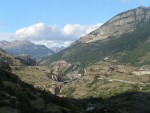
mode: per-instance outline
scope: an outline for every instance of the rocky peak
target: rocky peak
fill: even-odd
[[[11,46],[14,47],[21,47],[25,45],[33,45],[33,43],[32,43],[28,40],[16,40],[12,42],[11,41]]]
[[[142,7],[137,7],[139,8],[132,9],[128,11],[121,13],[115,16],[104,24],[99,28],[98,29],[83,37],[81,37],[79,41],[85,43],[93,42],[98,40],[102,40],[110,37],[117,37],[125,33],[129,33],[134,31],[135,29],[139,27],[143,24],[150,22],[150,8]]]

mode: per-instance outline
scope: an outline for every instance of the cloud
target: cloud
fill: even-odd
[[[73,24],[68,24],[63,27],[65,28],[58,28],[57,26],[53,25],[47,25],[43,23],[39,23],[32,26],[28,26],[30,27],[20,29],[16,31],[15,36],[16,37],[22,39],[24,39],[37,40],[35,41],[40,40],[69,40],[75,40],[84,35],[85,35],[90,32],[94,30],[100,26],[101,24],[86,26],[87,25]]]
[[[59,40],[59,38],[60,38],[62,34],[60,30],[54,26],[47,25],[43,23],[39,23],[25,28],[20,29],[15,32],[15,37],[21,39],[36,40],[40,40],[42,39],[47,40],[48,38],[48,40],[52,39],[50,40],[56,39],[54,40]]]
[[[33,41],[33,43],[38,44],[40,44],[41,46],[41,44],[46,46],[50,48],[53,47],[63,47],[61,46],[66,47],[67,47],[74,41],[70,41],[56,40],[57,41],[53,40],[42,40],[40,41]]]
[[[49,47],[60,46],[67,46],[74,41],[96,29],[103,24],[89,25],[71,24],[67,24],[62,28],[60,28],[55,25],[47,25],[43,23],[37,23],[37,24],[24,28],[18,30],[14,33],[0,33],[0,40],[5,37],[7,39],[2,39],[5,40],[24,40],[29,40],[35,43],[39,44],[43,44]]]
[[[73,40],[85,35],[89,33],[98,28],[98,27],[102,25],[103,24],[99,24],[87,26],[78,24],[69,24],[65,25],[65,27],[63,29],[63,31],[67,37],[72,37]]]

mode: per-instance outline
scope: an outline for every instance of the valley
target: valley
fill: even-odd
[[[20,77],[22,81],[23,81],[32,85],[36,88],[43,90],[45,90],[52,93],[52,94],[56,94],[61,87],[63,86],[63,82],[58,82],[51,79],[47,77],[47,76],[49,72],[49,68],[45,66],[33,66],[35,67],[30,66],[28,67],[12,67],[13,73],[14,73]]]
[[[115,112],[121,113],[128,112],[128,110],[135,110],[134,107],[143,105],[146,107],[145,108],[141,110],[147,109],[148,110],[145,104],[140,102],[142,101],[149,103],[149,102],[150,101],[145,98],[149,98],[149,94],[147,94],[150,90],[150,75],[146,73],[141,74],[139,75],[140,72],[149,72],[149,70],[147,69],[142,69],[138,67],[122,65],[112,62],[100,61],[96,63],[91,65],[84,69],[84,73],[81,77],[74,79],[70,79],[66,77],[60,81],[60,79],[52,79],[50,75],[50,67],[44,66],[34,66],[23,67],[17,70],[13,69],[13,73],[17,74],[24,82],[31,84],[36,88],[40,89],[41,90],[45,90],[60,97],[70,98],[74,106],[78,106],[81,107],[83,103],[85,108],[81,108],[86,111],[88,113],[92,112],[93,113],[94,111],[97,113],[97,111],[107,109],[110,113]],[[129,105],[130,103],[134,103],[134,105],[130,106]],[[57,65],[55,68],[56,69],[58,63],[58,62],[53,64]],[[133,101],[135,97],[137,101]],[[129,106],[127,110],[125,106]],[[88,111],[89,108],[94,109]],[[145,112],[143,111],[139,111],[139,113]],[[80,104],[77,105],[78,101]],[[116,107],[114,109],[114,106],[118,106]],[[54,70],[55,72],[56,74],[56,70]],[[63,74],[60,76],[64,76]],[[120,105],[118,104],[116,103],[120,103]],[[16,67],[11,67],[14,68]],[[137,72],[139,73],[134,73]],[[48,75],[49,77],[46,76]]]
[[[1,41],[0,44],[1,49],[0,50],[0,100],[0,113],[150,113],[150,44],[149,40],[150,36],[150,7],[138,7],[121,13],[109,20],[100,27],[88,34],[81,37],[73,43],[67,48],[53,48],[53,51],[43,45],[36,45],[27,40],[10,42],[5,41]],[[24,103],[24,98],[26,99]]]

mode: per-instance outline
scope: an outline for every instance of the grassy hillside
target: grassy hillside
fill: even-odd
[[[132,66],[118,65],[108,62],[102,62],[102,61],[94,64],[85,68],[85,71],[84,76],[83,76],[79,79],[73,81],[69,83],[64,87],[60,93],[60,95],[67,96],[65,97],[83,98],[96,97],[96,98],[100,97],[103,98],[107,98],[113,96],[117,96],[115,95],[126,93],[124,92],[136,91],[149,92],[150,90],[150,75],[148,74],[139,75],[135,74],[135,72],[139,72],[140,73],[144,71],[138,69],[138,68]],[[150,74],[150,71],[146,71],[149,72]]]
[[[81,63],[82,66],[86,66],[90,64],[92,64],[100,60],[102,60],[106,57],[107,57],[112,60],[116,60],[122,63],[126,63],[125,64],[129,63],[134,65],[138,64],[141,65],[145,64],[144,61],[142,64],[141,62],[145,57],[150,51],[148,48],[149,44],[149,39],[150,33],[149,28],[150,30],[150,23],[149,23],[142,25],[133,32],[132,33],[124,34],[116,38],[117,37],[109,37],[108,39],[100,41],[98,41],[90,43],[82,43],[78,42],[78,41],[69,47],[62,51],[56,54],[49,57],[43,59],[43,61],[41,61],[41,64],[49,64],[54,61],[56,61],[62,59],[68,61],[72,63],[77,63],[77,62]],[[148,64],[150,63],[148,62],[146,62],[146,64]],[[138,60],[139,58],[140,60],[140,61]],[[135,60],[134,58],[135,56]]]
[[[114,64],[116,63],[104,62],[101,61],[85,68],[85,72],[83,76],[79,79],[73,81],[69,83],[61,90],[60,95],[66,97],[75,98],[74,100],[78,102],[79,100],[78,106],[82,106],[83,108],[87,110],[87,112],[85,113],[149,113],[150,111],[150,107],[149,109],[150,103],[150,74],[135,74],[135,72],[137,72],[141,73],[145,71],[150,73],[150,71],[148,70],[140,70],[140,69],[133,66],[119,65]]]

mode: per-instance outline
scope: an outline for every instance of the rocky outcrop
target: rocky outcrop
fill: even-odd
[[[75,80],[81,77],[82,76],[78,71],[74,71],[69,73],[65,76],[71,81]]]
[[[60,82],[63,81],[63,72],[69,67],[71,66],[69,65],[72,65],[67,62],[63,60],[62,60],[55,62],[50,65],[49,75],[48,73],[47,77],[55,81],[56,81]]]
[[[150,70],[134,70],[132,73],[136,75],[149,75],[150,74]]]
[[[94,42],[94,41],[106,39],[110,37],[116,37],[121,35],[125,33],[129,33],[134,31],[137,27],[139,27],[143,24],[148,22],[149,20],[150,22],[150,8],[140,7],[138,7],[138,8],[127,11],[119,14],[114,17],[99,28],[98,29],[83,37],[81,37],[79,41],[85,43]]]

